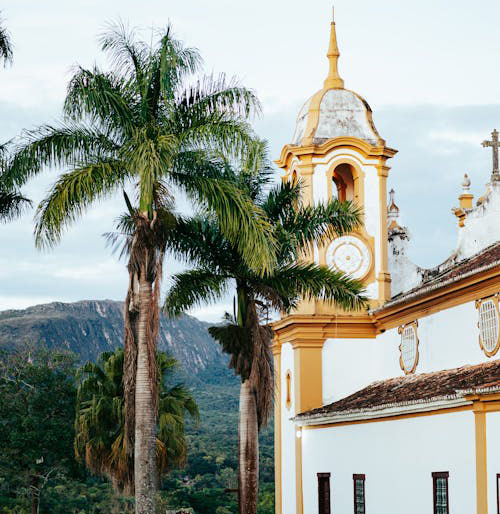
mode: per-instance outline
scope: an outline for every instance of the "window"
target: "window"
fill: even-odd
[[[366,510],[365,501],[365,474],[353,474],[354,496],[354,514],[365,514]]]
[[[476,305],[479,311],[479,320],[478,324],[479,330],[479,342],[482,349],[485,354],[490,357],[496,354],[500,346],[499,313],[498,295],[476,302]]]
[[[417,332],[418,323],[415,321],[399,328],[398,332],[401,334],[401,342],[399,347],[400,351],[400,366],[405,374],[410,374],[415,372],[418,363],[419,357],[418,347],[419,343]]]
[[[498,474],[496,475],[496,479],[497,485],[496,483],[497,497],[497,514],[500,514],[500,474]]]
[[[317,473],[318,481],[318,496],[319,514],[331,514],[330,503],[330,473]]]
[[[433,496],[434,514],[449,514],[449,503],[448,486],[448,482],[449,472],[432,472],[433,484]]]
[[[286,409],[290,409],[292,401],[291,396],[291,373],[289,369],[286,373]]]

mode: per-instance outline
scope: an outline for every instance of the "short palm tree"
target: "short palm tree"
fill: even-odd
[[[310,252],[314,243],[352,231],[359,223],[360,213],[352,203],[334,200],[314,207],[301,205],[299,183],[282,183],[269,189],[270,173],[264,144],[260,142],[260,151],[255,159],[245,162],[240,172],[235,174],[235,180],[265,213],[273,226],[277,255],[275,268],[264,275],[256,273],[245,264],[239,251],[223,234],[216,219],[201,218],[180,222],[171,234],[166,234],[171,248],[180,257],[195,264],[195,268],[175,275],[163,308],[171,315],[177,315],[196,305],[220,299],[234,283],[236,287],[234,316],[226,315],[226,324],[209,328],[211,335],[221,343],[223,350],[231,355],[230,365],[241,378],[239,428],[239,513],[244,514],[256,514],[258,493],[258,432],[261,426],[266,424],[270,416],[273,390],[271,345],[272,331],[268,323],[270,309],[287,312],[296,307],[301,299],[319,299],[336,304],[346,309],[356,309],[362,307],[365,301],[360,283],[328,268],[303,261],[304,252]]]
[[[4,20],[0,17],[0,61],[3,61],[4,65],[12,62],[13,58],[13,54],[12,43],[10,35],[8,31],[3,24]]]
[[[94,473],[106,476],[111,479],[115,492],[130,495],[134,492],[134,461],[126,450],[125,433],[125,406],[123,382],[123,370],[124,352],[121,347],[114,351],[101,353],[98,363],[88,362],[78,370],[77,376],[79,380],[75,426],[75,452],[78,459],[85,462],[88,468]],[[186,460],[186,442],[184,428],[186,415],[198,418],[198,410],[195,402],[186,388],[181,385],[168,386],[177,364],[176,360],[163,353],[157,354],[159,403],[156,449],[159,477],[164,472],[183,465]]]
[[[158,298],[162,272],[163,250],[156,245],[155,233],[169,225],[175,188],[186,192],[193,203],[216,217],[225,236],[239,249],[244,260],[251,269],[270,270],[273,257],[270,228],[259,210],[233,183],[220,177],[212,157],[215,151],[234,156],[243,154],[253,145],[246,118],[260,107],[252,92],[220,78],[204,78],[193,82],[193,74],[200,68],[200,57],[196,50],[184,47],[173,35],[170,26],[152,46],[136,39],[134,35],[121,26],[109,28],[101,37],[102,48],[111,56],[112,71],[78,68],[70,82],[64,106],[64,121],[57,125],[45,125],[24,134],[4,178],[8,186],[19,186],[47,166],[63,166],[69,169],[57,181],[38,209],[35,231],[36,244],[40,246],[53,245],[58,242],[65,227],[81,215],[93,203],[109,196],[130,184],[134,187],[137,207],[124,195],[135,226],[129,256],[130,287],[125,310],[125,391],[127,451],[135,453],[136,509],[137,514],[153,514],[156,485],[155,440],[156,412],[157,405],[155,347],[158,330]]]

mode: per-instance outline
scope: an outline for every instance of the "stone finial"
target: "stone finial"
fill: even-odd
[[[466,193],[469,191],[470,191],[471,181],[467,173],[465,174],[464,175],[464,179],[462,183],[463,192]]]
[[[395,192],[392,188],[389,193],[389,204],[387,209],[388,217],[388,225],[389,231],[401,230],[403,228],[399,226],[398,220],[399,216],[399,208],[395,202]]]
[[[467,211],[473,208],[473,196],[470,192],[471,181],[468,174],[464,174],[464,178],[462,182],[462,193],[459,197],[459,207],[451,209],[453,213],[458,219],[458,223],[459,227],[463,227],[465,224],[465,220],[467,215]]]

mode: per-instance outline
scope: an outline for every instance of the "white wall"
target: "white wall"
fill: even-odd
[[[323,383],[323,403],[327,404],[349,395],[375,381],[404,375],[399,365],[401,335],[396,328],[379,335],[376,339],[328,339],[322,349]],[[419,361],[416,372],[420,373],[436,371],[489,361],[480,348],[478,340],[479,330],[477,325],[478,315],[474,302],[464,304],[418,319]]]
[[[304,514],[316,514],[318,510],[317,472],[330,472],[332,512],[340,514],[353,513],[353,473],[366,473],[366,510],[371,514],[386,514],[390,513],[419,514],[432,513],[432,471],[449,471],[450,512],[454,514],[470,514],[476,511],[475,474],[474,416],[471,411],[458,413],[427,416],[402,420],[303,430],[302,445]],[[294,512],[283,509],[284,514]]]
[[[286,343],[281,346],[281,417],[282,457],[282,514],[295,512],[296,493],[295,488],[295,424],[289,420],[295,415],[294,396],[295,378],[293,373],[294,369],[294,358],[292,344]],[[292,403],[290,409],[286,409],[286,374],[289,369],[292,373],[291,388],[291,395]]]
[[[327,404],[349,395],[362,388],[374,381],[396,376],[400,373],[399,362],[399,352],[395,341],[385,341],[384,334],[376,339],[329,339],[325,341],[322,351],[322,368],[323,404]]]
[[[497,514],[497,492],[496,475],[500,473],[500,412],[493,412],[486,415],[486,429],[487,451],[488,488],[488,510],[489,514]]]

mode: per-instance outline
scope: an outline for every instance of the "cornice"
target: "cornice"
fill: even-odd
[[[397,152],[397,150],[384,146],[373,146],[361,139],[350,137],[340,137],[331,139],[320,145],[308,145],[304,146],[296,145],[285,145],[282,150],[280,156],[275,162],[280,168],[287,168],[289,159],[294,156],[298,157],[308,155],[312,155],[316,157],[320,157],[325,155],[334,148],[355,148],[366,158],[374,157],[379,158],[383,157],[385,159],[393,157]]]
[[[452,307],[482,298],[498,292],[500,287],[500,266],[496,266],[465,277],[460,277],[440,287],[431,288],[404,301],[392,303],[370,312],[375,320],[378,332],[381,332]]]

